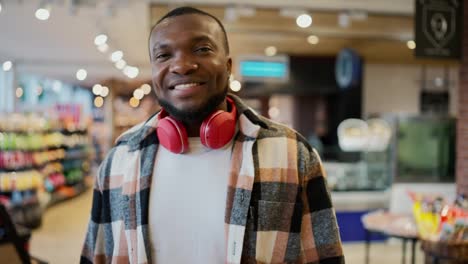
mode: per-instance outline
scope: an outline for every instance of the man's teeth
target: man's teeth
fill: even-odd
[[[174,86],[174,89],[185,89],[195,86],[199,85],[199,83],[189,83],[185,84],[181,84]]]

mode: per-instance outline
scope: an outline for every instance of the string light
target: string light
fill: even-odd
[[[122,59],[123,57],[123,52],[119,50],[118,51],[114,51],[111,55],[111,60],[114,62],[116,62]]]
[[[109,48],[108,44],[104,43],[105,44],[100,45],[97,47],[99,51],[103,53],[107,52]]]
[[[43,21],[48,20],[50,16],[50,7],[41,7],[37,9],[35,13],[36,18]]]
[[[95,45],[100,46],[106,44],[106,43],[108,39],[107,35],[104,34],[100,34],[96,36],[94,40]]]
[[[6,61],[2,64],[4,65],[2,66],[4,71],[8,71],[11,70],[11,69],[13,65],[11,61]]]
[[[98,108],[102,107],[104,103],[104,101],[103,97],[97,96],[94,100],[94,105]]]
[[[132,79],[137,77],[139,73],[139,69],[136,67],[130,66],[126,66],[123,70],[124,74],[128,77]]]
[[[138,107],[140,102],[137,98],[133,97],[131,98],[130,98],[129,102],[130,106],[134,108]]]
[[[414,49],[416,48],[416,44],[415,41],[411,40],[407,41],[407,46],[408,48],[413,50]]]
[[[135,91],[133,93],[133,97],[134,97],[139,100],[140,100],[144,97],[144,93],[143,90],[139,89],[135,89]]]
[[[103,88],[100,84],[96,84],[92,87],[92,91],[94,95],[100,95],[103,89]]]
[[[104,97],[108,96],[109,92],[109,88],[106,86],[102,86],[102,90],[101,93],[100,93],[102,97]]]
[[[126,64],[125,60],[122,59],[118,61],[115,63],[116,68],[120,70],[124,69],[126,65]]]
[[[150,93],[152,89],[150,85],[148,84],[143,84],[140,88],[144,93],[146,95]]]
[[[236,92],[240,91],[242,86],[241,87],[241,83],[237,80],[232,80],[234,81],[230,82],[230,89],[235,92]]]
[[[17,88],[15,94],[16,92],[16,97],[19,98],[23,96],[24,92],[22,88],[20,87]]]
[[[81,81],[85,80],[87,76],[87,71],[84,69],[79,69],[76,74],[76,78]]]

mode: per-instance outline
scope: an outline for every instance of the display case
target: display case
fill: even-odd
[[[419,116],[413,117],[399,117],[397,120],[397,133],[395,163],[396,170],[395,179],[396,182],[455,182],[455,147],[456,119],[448,117]]]
[[[323,162],[328,176],[328,181],[333,191],[353,191],[384,190],[396,182],[401,183],[426,183],[455,182],[455,131],[456,119],[451,117],[382,115],[380,118],[388,123],[392,134],[387,147],[376,149],[369,148],[366,144],[368,136],[367,132],[360,131],[358,126],[351,127],[355,136],[351,144],[347,145],[351,151],[339,150],[340,160]]]

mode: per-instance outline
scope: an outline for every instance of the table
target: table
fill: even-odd
[[[406,264],[406,253],[407,243],[411,242],[411,264],[415,264],[416,243],[417,243],[419,239],[416,225],[411,215],[401,214],[397,214],[380,210],[363,215],[362,220],[366,234],[365,235],[366,250],[365,263],[369,264],[370,240],[370,235],[373,233],[379,233],[384,235],[402,240],[402,264]]]

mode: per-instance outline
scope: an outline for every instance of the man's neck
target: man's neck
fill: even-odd
[[[197,123],[185,124],[188,137],[200,137],[200,127],[202,123],[196,122]]]
[[[186,128],[187,133],[188,137],[200,137],[200,128],[203,122],[203,121],[199,122],[189,123],[184,123],[184,125]],[[215,111],[221,110],[226,111],[228,111],[227,103],[226,100],[223,101]]]

